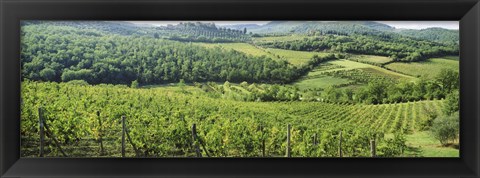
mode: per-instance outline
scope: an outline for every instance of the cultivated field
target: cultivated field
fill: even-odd
[[[386,65],[385,67],[390,70],[409,75],[417,77],[423,76],[424,77],[429,78],[433,77],[439,73],[442,69],[446,69],[459,70],[459,62],[457,59],[456,61],[454,57],[449,57],[445,58],[435,58],[429,59],[425,61],[420,62],[402,63],[397,62]]]

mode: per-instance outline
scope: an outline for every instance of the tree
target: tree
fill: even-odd
[[[247,33],[247,29],[246,26],[243,30],[243,34],[246,34]]]
[[[40,76],[43,80],[47,81],[51,81],[55,79],[56,74],[54,70],[49,68],[46,68],[40,71]]]
[[[442,69],[438,76],[436,78],[437,81],[439,81],[443,89],[446,93],[450,93],[451,91],[459,88],[459,73],[456,71],[449,69]]]
[[[446,101],[444,105],[443,111],[445,115],[451,115],[454,113],[459,111],[459,106],[460,108],[459,102],[460,98],[459,97],[459,91],[457,90],[455,90],[448,94],[447,95],[445,101]]]
[[[431,128],[431,131],[434,137],[444,146],[455,141],[458,138],[459,134],[459,117],[458,112],[448,116],[442,116],[435,119]]]

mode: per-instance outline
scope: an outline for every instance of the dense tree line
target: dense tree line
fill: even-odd
[[[184,23],[180,23],[177,25],[170,25],[166,27],[158,27],[155,29],[160,31],[159,32],[155,31],[154,34],[155,37],[160,37],[159,33],[162,34],[168,39],[179,41],[184,41],[191,42],[189,41],[200,42],[241,42],[246,41],[250,39],[249,35],[246,35],[246,29],[240,30],[233,29],[222,27],[218,27],[213,23],[189,22]]]
[[[345,53],[362,54],[377,55],[390,57],[397,61],[406,61],[410,62],[417,61],[421,61],[429,58],[450,55],[459,55],[459,50],[458,45],[448,45],[426,41],[418,40],[414,40],[410,38],[400,37],[391,38],[390,36],[378,36],[352,35],[348,36],[327,34],[327,35],[318,36],[295,41],[281,42],[283,41],[266,42],[258,44],[267,47],[305,51],[324,51],[326,50]]]
[[[290,65],[285,61],[276,61],[266,57],[253,57],[231,50],[227,51],[219,48],[209,49],[188,43],[184,43],[152,38],[144,36],[125,36],[110,34],[92,29],[81,29],[65,26],[54,26],[45,24],[22,26],[21,55],[22,77],[34,80],[64,82],[74,80],[84,80],[91,84],[105,83],[120,84],[129,84],[136,80],[141,84],[153,84],[173,82],[178,82],[181,78],[188,82],[199,81],[263,82],[270,83],[288,83],[298,78],[300,74],[297,68]]]

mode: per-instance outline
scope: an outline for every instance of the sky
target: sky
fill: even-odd
[[[415,29],[422,29],[434,27],[439,27],[449,29],[459,29],[459,21],[375,21],[378,22],[383,23],[391,26],[396,28]],[[262,25],[267,23],[271,21],[200,21],[203,22],[213,22],[218,25],[224,25],[245,24],[255,24]],[[149,24],[159,26],[165,26],[168,24],[177,24],[181,22],[189,22],[187,21],[127,21],[129,22],[137,24]],[[194,22],[196,21],[191,21]]]

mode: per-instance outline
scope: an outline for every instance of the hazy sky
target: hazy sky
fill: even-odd
[[[383,23],[392,26],[396,28],[419,29],[423,29],[433,27],[439,27],[449,29],[459,29],[459,22],[457,21],[375,21],[378,22]],[[262,25],[267,23],[270,21],[200,21],[203,22],[213,22],[218,25],[222,25],[243,24],[255,24]],[[188,22],[186,21],[127,21],[129,22],[137,24],[148,24],[161,26],[165,26],[168,24],[177,24],[181,22]]]

